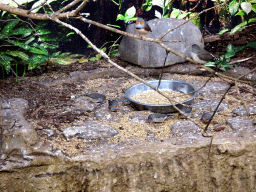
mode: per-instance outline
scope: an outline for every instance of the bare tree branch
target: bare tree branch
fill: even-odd
[[[57,13],[61,13],[67,10],[75,5],[80,2],[82,1],[80,0],[74,0],[74,1],[70,3],[56,12]]]
[[[10,12],[10,13],[18,15],[32,19],[43,20],[49,20],[49,15],[53,15],[51,14],[34,13],[30,13],[29,10],[23,10],[25,9],[18,8],[11,6],[0,3],[0,10]],[[65,13],[53,13],[55,14],[59,17],[57,18],[64,18],[77,16],[72,12],[67,12]]]

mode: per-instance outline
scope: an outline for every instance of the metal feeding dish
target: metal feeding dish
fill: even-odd
[[[125,90],[125,96],[132,104],[135,107],[139,110],[148,110],[157,113],[167,113],[176,112],[176,109],[170,104],[166,104],[158,105],[142,103],[131,99],[131,97],[135,95],[146,91],[153,90],[153,89],[146,85],[142,83],[140,83],[133,85]],[[159,87],[159,90],[166,90],[177,91],[183,93],[188,94],[192,97],[184,101],[183,101],[179,103],[190,105],[193,100],[196,97],[197,93],[195,92],[195,88],[190,84],[188,82],[176,80],[161,80],[161,83]],[[152,81],[148,81],[146,82],[153,86],[157,88],[159,80],[153,80]],[[177,103],[175,104],[179,109],[183,106]]]

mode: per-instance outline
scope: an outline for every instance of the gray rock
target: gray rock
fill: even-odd
[[[172,125],[170,129],[171,129],[171,133],[176,136],[183,136],[189,134],[196,134],[200,133],[200,128],[192,122],[190,121],[178,121],[176,122]]]
[[[63,132],[63,134],[67,141],[69,141],[73,138],[75,137],[79,139],[97,139],[113,137],[115,135],[119,133],[119,131],[107,125],[101,124],[95,121],[88,121],[86,122],[77,124],[71,127],[66,128]]]
[[[224,73],[224,74],[229,76],[238,77],[247,73],[251,70],[250,69],[243,67],[239,67],[241,66],[233,68],[232,68],[225,72]],[[256,80],[256,74],[255,72],[251,72],[253,73],[250,73],[246,76],[240,79],[247,80]]]
[[[245,132],[249,131],[250,132],[255,130],[253,123],[253,120],[251,119],[236,117],[232,117],[234,118],[230,118],[227,120],[227,124],[230,125],[233,130],[241,132],[239,131],[245,131]]]
[[[205,95],[216,94],[221,94],[225,93],[229,86],[229,84],[225,82],[215,81],[211,82],[208,82],[203,89],[199,91],[201,94],[205,96]]]
[[[122,106],[121,104],[121,109],[117,110],[119,111],[114,112],[108,109],[108,106],[102,106],[99,108],[95,110],[94,115],[96,119],[96,120],[105,121],[111,121],[109,122],[116,121],[120,121],[120,117],[121,117],[125,114],[132,112],[132,111],[129,107],[125,106]]]
[[[202,111],[202,110],[206,111],[209,110],[213,112],[216,108],[220,100],[221,99],[211,98],[210,99],[198,100],[193,104],[192,103],[192,108],[198,110]],[[228,104],[224,101],[223,100],[219,107],[217,111],[224,111],[228,109]]]
[[[2,149],[0,149],[0,153],[3,153],[2,158],[6,158],[8,156],[16,156],[20,157],[24,159],[29,159],[34,158],[30,154],[34,152],[33,148],[31,146],[36,144],[39,140],[38,136],[36,132],[32,126],[25,119],[24,115],[28,106],[28,102],[21,98],[13,98],[15,99],[10,99],[1,103],[0,104],[0,118],[0,123],[3,133],[4,134],[0,135]]]
[[[198,65],[194,64],[176,64],[178,65],[174,65],[169,68],[170,69],[165,69],[165,73],[168,72],[172,73],[185,74],[198,75],[203,73],[205,71],[201,70],[201,69]]]
[[[159,67],[163,66],[164,61],[166,54],[166,50],[157,43],[153,42],[149,42],[124,36],[120,44],[119,49],[120,57],[125,60],[134,64],[139,65],[143,67]],[[189,22],[172,31],[163,38],[165,45],[180,53],[184,55],[189,56],[188,52],[191,48],[192,44],[197,44],[203,47],[203,42],[202,35],[198,27],[191,22]],[[161,18],[163,19],[152,20],[148,22],[153,32],[148,33],[147,37],[156,39],[161,37],[164,33],[185,21],[181,19],[169,18]],[[186,60],[172,53],[169,53],[165,67],[176,63],[180,63]],[[130,24],[125,31],[133,34],[137,34],[134,28],[134,24]],[[169,42],[174,40],[178,40],[181,42]]]
[[[240,106],[238,107],[231,112],[240,116],[246,116],[247,114],[246,110],[245,110],[244,106]],[[250,105],[252,106],[247,106],[247,110],[248,110],[250,114],[256,114],[256,106]]]
[[[2,125],[4,132],[3,134],[4,142],[6,142],[10,140],[10,139],[6,137],[16,137],[16,136],[20,138],[20,140],[24,140],[24,143],[31,145],[35,144],[38,140],[38,137],[36,132],[33,128],[25,119],[24,115],[28,106],[28,102],[26,100],[19,98],[13,98],[15,99],[10,99],[6,102],[0,103],[0,117],[4,117],[0,119],[0,125]],[[8,144],[5,145],[8,146]]]
[[[130,117],[129,122],[134,123],[148,123],[148,119],[149,113],[148,113],[141,111],[136,111],[134,114],[130,115]]]
[[[95,109],[94,115],[96,118],[96,120],[107,121],[114,121],[115,112],[111,112],[108,108],[107,106],[103,106],[101,107],[96,110]]]
[[[76,98],[74,103],[73,104],[74,109],[77,110],[81,110],[83,112],[90,112],[96,109],[100,104],[91,102],[91,101],[88,97],[84,96],[79,96],[81,97]]]

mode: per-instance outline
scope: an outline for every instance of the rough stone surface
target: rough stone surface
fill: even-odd
[[[100,106],[100,104],[91,102],[91,101],[88,97],[84,96],[79,96],[81,97],[76,98],[73,105],[74,109],[75,110],[79,110],[83,112],[87,112],[92,111],[98,107]]]
[[[123,148],[118,148],[118,145],[110,146],[108,150],[100,149],[93,151],[88,151],[86,155],[63,160],[45,159],[42,161],[37,160],[37,166],[31,167],[22,167],[11,172],[7,171],[1,172],[1,180],[0,185],[1,191],[53,191],[57,192],[64,191],[104,191],[108,192],[113,191],[146,191],[150,192],[171,191],[254,191],[256,187],[255,179],[256,173],[256,154],[255,141],[250,143],[242,141],[238,142],[234,141],[216,145],[216,144],[222,141],[214,139],[210,157],[207,156],[209,148],[203,145],[186,145],[179,147],[163,142],[145,145],[142,143],[137,145],[137,147],[128,144]],[[116,156],[113,151],[118,149],[122,152],[122,156]],[[145,153],[135,153],[144,149],[151,149],[151,151],[145,150]],[[101,153],[108,154],[107,157],[101,158]]]
[[[240,116],[246,116],[247,114],[247,113],[244,107],[243,106],[239,106],[239,107],[233,110],[232,113],[236,114]],[[256,114],[256,106],[250,105],[252,106],[247,106],[247,109],[250,114]]]
[[[220,100],[221,99],[212,98],[208,98],[210,99],[199,100],[197,101],[193,104],[192,105],[193,108],[199,110],[203,111],[207,111],[209,110],[213,112],[216,108]],[[222,101],[217,111],[224,111],[228,109],[228,104],[224,101]]]
[[[95,110],[94,115],[96,119],[96,120],[107,121],[120,121],[120,116],[123,116],[124,114],[132,112],[131,109],[126,106],[121,106],[121,110],[120,108],[117,112],[110,111],[108,108],[108,106],[103,106]]]
[[[31,149],[30,145],[34,145],[38,140],[37,134],[33,127],[26,121],[24,115],[28,106],[28,102],[26,100],[19,98],[15,98],[13,99],[9,99],[8,101],[0,103],[0,118],[0,123],[2,131],[2,135],[0,135],[2,138],[2,151],[4,154],[8,154],[13,152],[22,155],[26,155],[31,152],[32,148]]]
[[[135,113],[131,115],[130,116],[129,122],[136,123],[148,123],[148,119],[149,113],[148,114],[144,112],[139,111],[135,111],[137,112],[133,112]]]
[[[249,73],[248,75],[243,77],[243,78],[240,79],[247,80],[251,80],[255,81],[256,79],[256,73],[254,72],[250,73],[249,72],[250,70],[248,68],[242,67],[239,66],[239,67],[229,69],[229,70],[223,73],[226,75],[236,77],[236,78],[242,75]]]
[[[159,67],[163,66],[164,60],[166,53],[165,49],[156,43],[152,42],[144,41],[124,36],[120,44],[119,49],[120,57],[124,60],[143,67]],[[193,24],[192,22],[188,22],[175,30],[166,35],[163,39],[165,41],[179,40],[181,42],[164,42],[164,44],[176,51],[186,56],[189,56],[189,49],[190,51],[193,44],[198,44],[199,46],[203,46],[203,40],[202,35],[198,27]],[[172,18],[161,18],[163,19],[152,20],[148,22],[153,32],[147,34],[147,37],[155,39],[159,38],[166,32],[170,29],[178,25],[184,21],[184,20]],[[186,60],[172,53],[169,53],[166,62],[165,66],[168,66],[172,64],[183,62]],[[125,31],[133,34],[137,34],[134,28],[134,24],[130,24]]]
[[[231,118],[227,120],[227,124],[229,124],[233,130],[238,131],[243,131],[243,130],[251,132],[252,131],[256,132],[255,131],[255,128],[253,124],[253,120],[246,118],[234,117],[232,118]]]
[[[194,124],[194,123],[190,121],[186,121],[187,120],[183,121],[179,121],[173,124],[170,129],[171,129],[172,134],[175,135],[180,136],[184,136],[186,134],[195,134],[200,132],[200,131],[199,127]]]
[[[77,124],[71,127],[67,127],[63,132],[64,137],[69,141],[70,139],[75,137],[81,139],[95,139],[108,138],[113,136],[117,134],[118,132],[119,131],[107,125],[97,123],[99,122],[92,121],[88,121],[86,122]]]
[[[225,82],[213,81],[215,82],[208,82],[205,87],[201,90],[198,92],[205,96],[207,95],[214,94],[221,94],[225,93],[229,86],[229,84]]]

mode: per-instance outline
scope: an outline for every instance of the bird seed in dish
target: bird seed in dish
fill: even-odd
[[[159,105],[166,104],[170,104],[170,102],[168,99],[161,95],[157,92],[153,90],[149,90],[135,95],[130,98],[134,100],[136,100],[135,101],[148,104]],[[174,102],[181,102],[186,100],[191,97],[190,95],[175,91],[174,91],[162,89],[160,91],[171,98]]]

